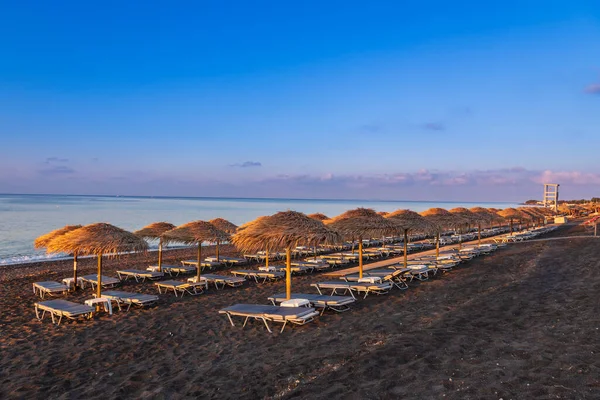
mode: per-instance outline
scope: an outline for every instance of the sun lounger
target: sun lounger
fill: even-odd
[[[206,269],[210,269],[211,270],[225,265],[225,263],[223,262],[219,262],[205,260],[201,262],[201,266],[202,270]],[[198,264],[197,260],[182,260],[184,261],[181,261],[183,267],[193,267],[196,271]]]
[[[192,273],[196,272],[196,266],[180,265],[162,265],[160,271],[171,276],[178,276],[179,274],[183,274]],[[152,265],[147,268],[147,271],[158,272],[160,268],[156,265]]]
[[[404,269],[386,269],[363,271],[363,277],[375,277],[380,278],[382,282],[388,282],[392,283],[394,287],[403,290],[408,288],[408,284],[406,282],[405,275],[410,272],[409,268]],[[348,282],[358,282],[360,278],[359,279],[359,274],[348,274],[350,275],[343,276],[342,279]]]
[[[51,314],[52,323],[60,324],[63,317],[75,320],[79,318],[88,319],[92,317],[95,308],[86,305],[63,300],[50,300],[37,303],[35,303],[35,310],[37,319],[42,320],[47,313]]]
[[[275,272],[264,271],[252,270],[232,270],[231,273],[236,276],[241,276],[247,279],[254,279],[258,283],[262,281],[264,283],[268,281],[274,281],[285,277],[285,273],[275,271]]]
[[[285,307],[268,305],[246,304],[237,304],[218,311],[221,314],[225,314],[228,318],[231,325],[235,326],[232,316],[244,317],[243,327],[245,327],[249,319],[261,320],[269,332],[272,333],[269,322],[278,323],[284,323],[280,332],[283,332],[287,323],[291,323],[303,325],[314,320],[314,317],[320,315],[313,307]]]
[[[209,283],[214,283],[216,289],[223,289],[226,285],[232,287],[238,287],[243,285],[246,281],[246,279],[235,276],[228,276],[212,274],[204,274],[200,277],[204,279]],[[188,279],[188,282],[196,282],[196,277],[192,277]]]
[[[119,279],[113,277],[103,276],[101,278],[101,283],[103,288],[107,288],[115,286],[121,282]],[[90,284],[91,288],[95,289],[97,282],[97,274],[89,274],[91,275],[80,276],[84,284]]]
[[[126,270],[118,270],[117,273],[121,281],[127,280],[131,278],[135,279],[137,283],[141,280],[143,283],[147,279],[153,280],[158,279],[164,276],[164,273],[160,272],[156,272],[140,270],[128,269]]]
[[[292,274],[301,274],[311,272],[312,270],[311,268],[304,266],[290,265],[291,270]],[[286,266],[284,265],[277,265],[275,266],[270,266],[269,269],[271,271],[276,271],[285,273],[286,271]],[[260,269],[262,271],[264,267],[259,267],[259,271]]]
[[[155,295],[150,295],[138,293],[125,292],[121,291],[106,291],[102,292],[102,296],[108,298],[112,301],[116,302],[120,311],[122,303],[127,305],[127,310],[129,310],[132,305],[143,306],[151,305],[155,303],[159,300],[159,297]]]
[[[52,281],[44,281],[42,282],[33,282],[33,293],[40,296],[43,300],[45,294],[51,296],[58,294],[66,294],[69,290],[69,286],[63,284],[58,282]]]
[[[378,294],[386,294],[393,286],[393,284],[389,282],[381,283],[359,282],[346,282],[339,280],[341,281],[329,281],[310,284],[319,291],[319,294],[323,294],[321,289],[332,289],[331,295],[342,295],[349,293],[354,299],[355,297],[354,292],[360,293],[364,291],[364,299],[371,293]]]
[[[173,280],[169,280],[165,281],[161,281],[154,284],[157,288],[160,294],[162,294],[161,288],[165,290],[165,294],[168,290],[172,290],[177,298],[179,292],[182,298],[186,293],[190,295],[198,295],[203,293],[205,289],[208,289],[208,284],[206,280],[199,282],[184,282]]]
[[[292,261],[291,264],[293,266],[303,266],[313,270],[311,271],[320,271],[332,268],[330,264],[323,261],[313,261],[309,260],[303,261],[299,260],[301,261]]]
[[[244,258],[232,257],[224,256],[220,256],[219,258],[219,262],[224,263],[230,266],[236,265],[245,264],[249,261]],[[217,257],[208,257],[204,260],[207,262],[217,262]]]
[[[331,296],[318,294],[296,293],[291,293],[291,299],[308,300],[311,306],[313,307],[322,309],[321,316],[327,308],[337,312],[342,312],[350,310],[349,304],[353,303],[357,300],[351,296]],[[280,293],[267,298],[275,305],[287,300],[285,293]]]

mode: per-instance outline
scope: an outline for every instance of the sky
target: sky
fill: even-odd
[[[256,1],[35,2],[0,2],[0,193],[34,193],[171,196],[258,197],[458,201],[518,201],[542,198],[543,183],[560,183],[561,199],[600,197],[600,21],[599,1],[528,0],[495,2],[469,1]]]

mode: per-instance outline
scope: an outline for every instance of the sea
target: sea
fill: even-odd
[[[42,250],[33,249],[33,241],[39,236],[67,225],[84,225],[97,222],[106,222],[131,231],[137,230],[152,222],[165,221],[178,225],[195,220],[208,220],[219,217],[239,225],[252,220],[259,216],[270,215],[279,211],[292,210],[307,213],[319,212],[331,217],[357,207],[363,207],[389,212],[399,209],[410,209],[418,212],[434,207],[446,208],[463,207],[469,208],[478,206],[499,208],[514,207],[517,203],[497,202],[484,203],[421,201],[340,200],[315,199],[235,198],[143,197],[113,196],[0,194],[0,265],[7,265],[41,261],[65,257],[65,254],[47,254]]]

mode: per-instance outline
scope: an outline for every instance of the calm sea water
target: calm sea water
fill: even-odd
[[[259,216],[272,214],[279,211],[292,210],[308,213],[320,212],[332,217],[350,209],[361,207],[373,208],[378,211],[393,211],[400,208],[422,211],[432,207],[450,208],[479,206],[501,208],[517,206],[513,203],[477,203],[340,200],[254,199],[210,198],[159,198],[56,195],[0,195],[0,264],[11,264],[58,257],[33,248],[34,238],[65,225],[79,224],[83,225],[96,222],[107,222],[128,230],[137,230],[150,223],[158,221],[166,221],[177,225],[194,220],[208,220],[219,217],[227,219],[238,225],[249,221]]]

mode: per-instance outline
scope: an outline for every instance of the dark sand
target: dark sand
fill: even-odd
[[[58,327],[35,319],[31,282],[71,276],[71,262],[0,269],[0,399],[21,398],[101,399],[112,398],[340,398],[363,399],[377,398],[528,399],[533,398],[600,399],[600,241],[589,237],[514,244],[493,254],[467,262],[450,273],[385,296],[372,296],[355,304],[351,312],[340,314],[328,313],[307,325],[269,334],[260,323],[252,322],[244,329],[231,326],[217,310],[236,303],[267,303],[267,296],[284,291],[284,283],[254,284],[239,289],[211,290],[204,295],[176,299],[172,294],[164,295],[156,307],[98,316],[93,321],[67,322]],[[114,275],[115,266],[144,266],[148,263],[133,256],[106,263],[106,275]],[[293,279],[293,291],[313,292],[310,283],[324,279],[316,274]],[[153,283],[126,283],[123,290],[156,293]],[[588,234],[583,228],[565,226],[551,236]],[[65,297],[70,300],[81,302],[92,295],[89,289],[84,293]],[[193,258],[193,251],[180,251],[169,256],[175,259]],[[94,272],[93,259],[82,269]]]

